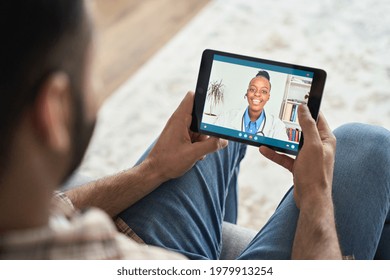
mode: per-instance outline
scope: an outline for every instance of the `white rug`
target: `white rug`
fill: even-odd
[[[195,88],[201,54],[204,49],[211,48],[321,68],[327,70],[328,78],[322,108],[330,124],[334,128],[344,123],[357,121],[381,125],[390,129],[390,35],[390,2],[386,0],[362,0],[358,1],[340,0],[306,1],[245,0],[214,0],[172,40],[120,88],[106,103],[101,110],[96,132],[81,169],[82,173],[94,177],[100,177],[131,167],[142,153],[156,137],[186,92]],[[242,166],[240,177],[240,203],[239,224],[259,229],[272,212],[285,192],[291,185],[291,174],[261,157],[256,148],[250,148]]]

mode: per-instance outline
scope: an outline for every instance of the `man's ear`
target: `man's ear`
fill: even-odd
[[[65,153],[69,152],[71,143],[71,125],[71,100],[70,81],[67,74],[63,72],[55,72],[48,77],[39,89],[38,96],[34,105],[33,114],[34,124],[44,144],[56,151]]]

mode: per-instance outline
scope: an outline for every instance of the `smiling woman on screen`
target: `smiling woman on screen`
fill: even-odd
[[[249,133],[278,139],[288,141],[288,138],[285,125],[279,118],[271,114],[267,114],[264,108],[270,98],[271,85],[269,73],[261,69],[250,82],[246,93],[244,96],[248,102],[248,106],[242,115],[236,116],[234,120],[232,118],[231,123],[236,129]]]

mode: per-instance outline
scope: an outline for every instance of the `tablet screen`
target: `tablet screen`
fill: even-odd
[[[297,154],[302,134],[297,111],[300,104],[307,104],[312,93],[312,86],[316,70],[308,68],[264,60],[256,59],[249,60],[245,57],[233,56],[223,53],[213,53],[208,62],[202,62],[210,65],[210,67],[203,67],[202,71],[208,72],[208,81],[203,81],[204,85],[198,80],[197,90],[204,88],[204,100],[199,122],[199,131],[206,134],[215,135],[257,146],[266,145],[291,154]]]

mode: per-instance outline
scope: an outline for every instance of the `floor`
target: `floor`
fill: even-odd
[[[142,65],[167,42],[190,20],[211,0],[188,0],[184,1],[168,0],[95,0],[96,6],[96,21],[98,29],[98,39],[99,43],[97,69],[100,76],[102,89],[98,98],[101,103],[109,96]]]

